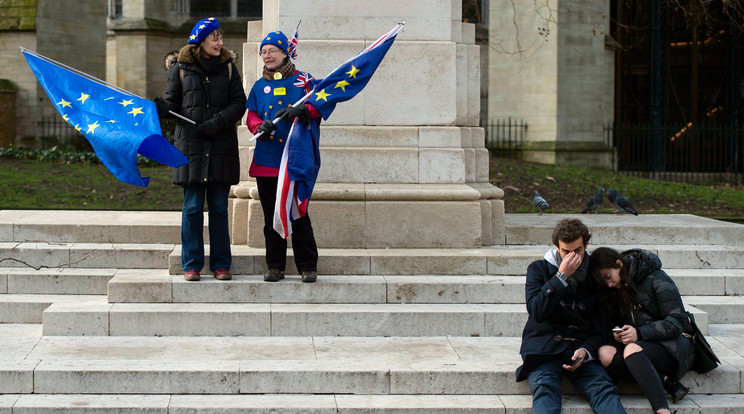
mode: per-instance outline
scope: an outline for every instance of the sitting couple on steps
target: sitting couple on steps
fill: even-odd
[[[578,391],[586,396],[593,410],[598,413],[626,413],[613,380],[622,378],[636,381],[649,401],[654,413],[670,414],[670,410],[664,390],[670,393],[673,403],[687,395],[688,389],[678,381],[691,367],[695,355],[692,342],[681,334],[691,331],[677,286],[661,268],[661,261],[653,253],[635,249],[620,253],[608,248],[598,248],[590,255],[585,251],[592,234],[580,220],[569,218],[560,221],[553,230],[552,241],[557,249],[547,252],[544,258],[530,264],[526,274],[525,299],[529,317],[523,332],[520,353],[524,363],[516,370],[517,381],[528,380],[533,399],[533,413],[560,413],[562,400],[561,385],[562,377],[566,375]]]

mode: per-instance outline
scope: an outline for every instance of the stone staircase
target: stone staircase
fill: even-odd
[[[527,384],[514,382],[521,331],[526,319],[523,292],[525,268],[549,248],[550,231],[561,215],[506,215],[506,245],[469,249],[320,249],[318,284],[302,284],[295,274],[278,283],[263,283],[263,250],[233,245],[235,280],[223,283],[205,275],[200,282],[185,282],[180,274],[180,213],[41,211],[0,211],[0,343],[5,351],[0,359],[0,413],[119,413],[124,412],[191,413],[241,412],[260,413],[441,413],[530,412],[531,400]],[[682,381],[693,391],[675,407],[681,413],[744,412],[744,352],[740,347],[744,334],[744,226],[684,215],[630,216],[589,215],[581,217],[594,233],[590,246],[643,247],[658,254],[723,362],[722,366],[705,376],[690,372]],[[649,405],[633,384],[620,384],[628,412],[649,412]],[[565,411],[587,413],[591,410],[569,383],[565,383]]]

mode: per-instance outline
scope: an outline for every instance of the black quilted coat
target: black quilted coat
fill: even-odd
[[[639,249],[634,249],[622,253],[623,257],[630,262],[628,273],[636,288],[635,303],[637,304],[631,315],[626,318],[622,323],[635,326],[638,331],[641,341],[654,341],[659,343],[670,353],[677,363],[677,378],[681,378],[690,368],[694,360],[695,353],[693,344],[681,334],[685,332],[690,333],[689,322],[678,289],[672,280],[661,268],[661,261],[655,254]]]
[[[184,185],[211,182],[229,184],[238,184],[240,171],[237,135],[235,125],[245,113],[246,98],[241,79],[230,52],[223,48],[220,57],[196,60],[193,55],[194,45],[188,45],[166,57],[166,67],[169,71],[165,99],[169,109],[197,122],[197,125],[219,113],[225,121],[226,127],[213,136],[203,136],[196,131],[196,126],[179,119],[175,131],[175,146],[188,157],[189,163],[173,170],[173,184]],[[229,77],[228,65],[232,65],[232,76]]]

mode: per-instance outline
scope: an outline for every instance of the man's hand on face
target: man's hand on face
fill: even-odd
[[[580,267],[583,258],[578,254],[574,252],[571,252],[562,259],[559,269],[559,272],[564,273],[570,276]]]

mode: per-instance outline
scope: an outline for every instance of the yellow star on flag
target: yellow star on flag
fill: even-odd
[[[128,114],[132,114],[135,118],[137,114],[143,114],[142,108],[144,107],[140,107],[138,108],[133,108],[132,111],[128,112]]]
[[[339,82],[338,82],[334,88],[341,88],[345,93],[345,86],[349,85],[350,83],[343,80]]]
[[[62,99],[61,100],[61,101],[56,104],[58,105],[62,105],[64,109],[64,107],[71,107],[71,103]]]
[[[189,40],[194,40],[196,39],[196,35],[191,35],[189,38]]]
[[[87,94],[81,92],[81,97],[77,99],[77,101],[81,101],[84,104],[86,100],[91,96]]]
[[[109,123],[115,123],[118,121],[112,120],[109,120],[105,122]]]
[[[88,125],[88,129],[86,133],[90,133],[93,134],[96,128],[100,126],[96,120],[94,123],[95,124],[90,124]]]
[[[327,102],[327,97],[331,95],[329,94],[324,92],[324,89],[316,93],[316,101],[322,99]]]
[[[269,105],[269,109],[272,109],[273,107],[273,105]]]
[[[77,124],[76,123],[75,128],[77,131],[81,131],[81,127],[80,129],[79,124]]]
[[[123,101],[118,103],[122,105],[125,107],[130,104],[133,104],[133,100],[121,100]]]
[[[69,121],[69,117],[65,114],[64,113],[63,118],[65,121]]]
[[[203,29],[207,26],[203,24],[199,26],[199,29]]]
[[[360,69],[355,68],[352,64],[351,71],[347,72],[345,72],[351,76],[348,77],[353,78],[355,78]]]

